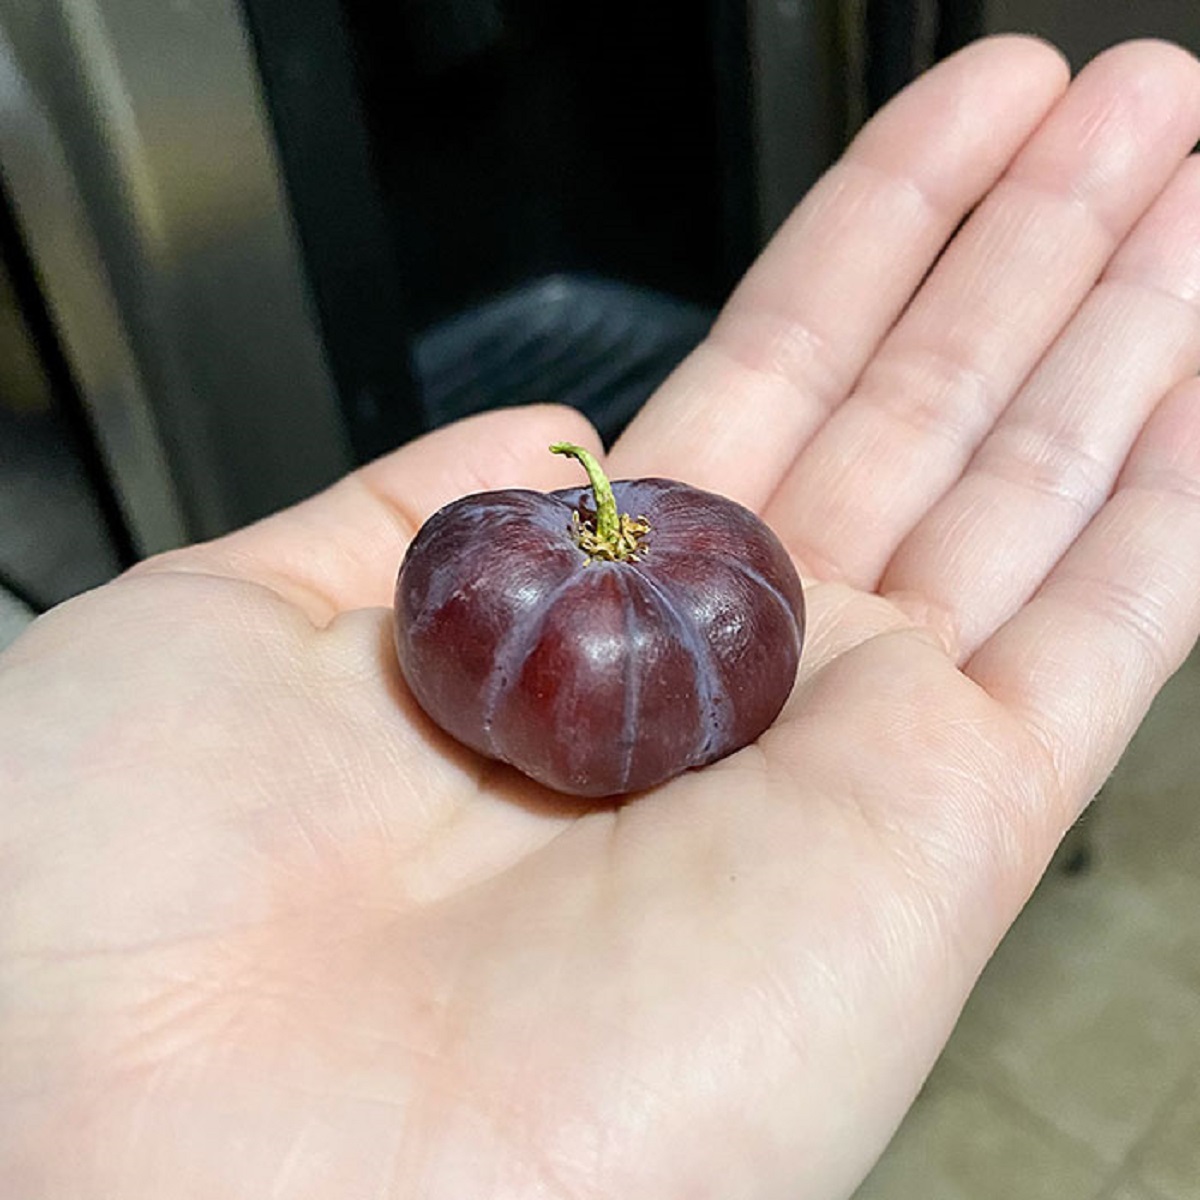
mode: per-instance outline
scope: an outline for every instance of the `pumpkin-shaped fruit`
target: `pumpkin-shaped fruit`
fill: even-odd
[[[746,747],[773,723],[793,687],[803,639],[804,603],[797,571],[777,537],[752,512],[731,500],[675,481],[653,478],[608,483],[595,459],[580,447],[560,443],[550,449],[581,460],[592,486],[545,493],[513,489],[465,496],[441,509],[422,526],[403,559],[395,591],[395,642],[404,679],[424,711],[456,740],[563,793],[604,798],[648,788]]]

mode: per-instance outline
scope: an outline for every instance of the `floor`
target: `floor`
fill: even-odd
[[[41,609],[113,577],[120,565],[68,425],[54,399],[5,266],[0,262],[0,649],[13,639],[30,617],[30,610],[7,588],[11,588]]]
[[[32,612],[24,604],[5,589],[0,586],[0,651],[18,636],[32,618]]]

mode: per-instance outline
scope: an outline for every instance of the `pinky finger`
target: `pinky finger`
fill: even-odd
[[[1200,380],[1190,380],[1169,393],[1155,411],[1128,460],[1112,496],[1026,606],[994,634],[963,669],[1017,717],[1046,750],[1061,788],[1061,826],[1071,823],[1102,784],[1136,730],[1158,690],[1185,659],[1200,633]]]

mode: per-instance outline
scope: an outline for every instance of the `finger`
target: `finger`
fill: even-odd
[[[1200,160],[1189,160],[1113,261],[1108,272],[981,447],[964,476],[916,528],[888,568],[881,583],[882,592],[916,593],[947,616],[964,659],[1032,594],[1107,497],[1130,448],[1159,398],[1200,366],[1200,206]]]
[[[1061,784],[1061,827],[1065,827],[1102,784],[1160,687],[1186,657],[1200,629],[1200,381],[1188,380],[1161,404],[1132,454],[1115,493],[1030,602],[981,647],[965,671],[1025,722],[1045,749]]]
[[[391,604],[397,569],[415,530],[437,509],[466,494],[508,487],[548,490],[582,482],[578,467],[547,451],[549,444],[566,439],[602,455],[599,437],[583,416],[568,407],[545,405],[491,412],[439,429],[358,470],[315,497],[220,539],[161,555],[140,565],[134,572],[174,570],[216,573],[260,583],[300,606],[317,625],[348,609]]]
[[[1053,49],[1027,38],[999,38],[980,43],[947,60],[903,92],[864,129],[842,159],[810,192],[736,291],[706,342],[678,369],[613,448],[613,468],[623,475],[671,474],[732,496],[757,510],[765,502],[802,445],[845,394],[965,214],[987,190],[1064,89],[1067,70]]]
[[[1099,57],[1083,73],[955,239],[862,377],[853,394],[818,432],[769,505],[766,517],[802,560],[864,588],[873,588],[904,536],[959,477],[977,446],[1086,295],[1122,238],[1163,187],[1200,135],[1200,64],[1173,46],[1131,43]]]

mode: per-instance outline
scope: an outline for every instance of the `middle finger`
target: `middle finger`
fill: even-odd
[[[872,589],[901,541],[960,475],[971,455],[1039,359],[1071,318],[1123,236],[1162,188],[1200,133],[1200,69],[1189,55],[1165,45],[1133,43],[1102,55],[1085,70],[954,241],[866,370],[854,393],[820,430],[771,501],[766,517],[810,571]]]
[[[975,454],[968,470],[912,532],[886,570],[879,587],[884,593],[914,594],[946,619],[960,655],[967,656],[1030,597],[1106,500],[1133,443],[1163,395],[1200,368],[1200,157],[1185,162],[1168,188],[1117,253],[1100,282]]]

